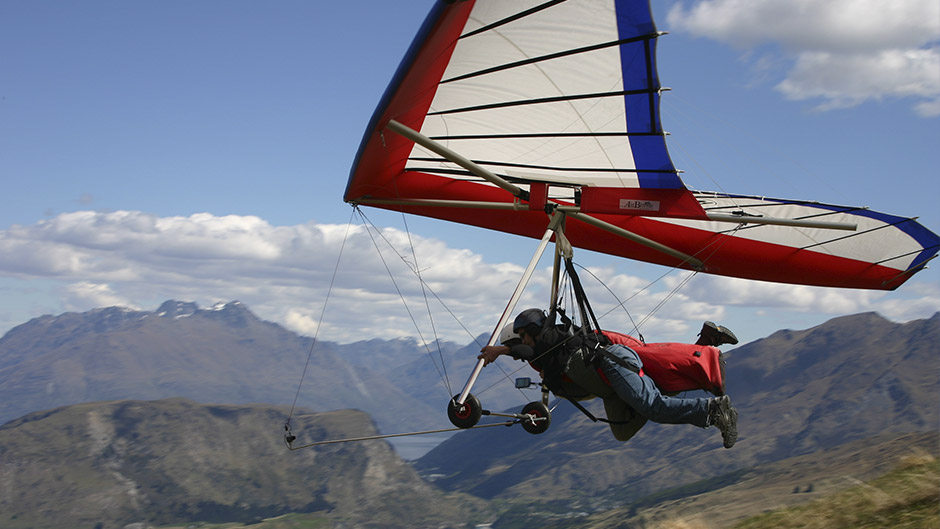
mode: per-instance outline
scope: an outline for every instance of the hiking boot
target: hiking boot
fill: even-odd
[[[737,421],[738,413],[731,405],[729,396],[725,395],[711,400],[709,404],[709,425],[714,425],[720,430],[723,440],[723,445],[726,449],[733,447],[737,439]]]
[[[734,345],[738,343],[738,339],[730,330],[723,326],[718,325],[710,321],[705,321],[699,334],[699,338],[696,344],[700,345],[719,346],[723,344],[729,344]]]

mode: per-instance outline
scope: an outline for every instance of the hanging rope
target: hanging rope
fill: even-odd
[[[437,349],[442,368],[444,381],[449,395],[453,393],[449,379],[439,337],[438,337],[429,301],[427,295],[427,290],[426,285],[422,277],[414,245],[404,212],[401,212],[402,218],[414,262],[414,266],[413,271],[417,277],[421,286],[422,294],[425,304],[434,339]]]
[[[587,268],[576,263],[574,265],[586,272],[605,288],[610,295],[617,301],[617,305],[607,312],[601,315],[598,319],[601,319],[618,307],[622,308],[633,326],[633,330],[636,331],[638,339],[645,344],[645,339],[639,330],[639,326],[634,320],[632,315],[625,305],[626,301],[621,301],[617,295],[596,275]],[[632,299],[632,297],[627,299]]]
[[[449,384],[442,369],[434,359],[426,340],[424,338],[417,321],[408,304],[403,293],[398,284],[382,252],[372,231],[373,230],[366,229],[373,244],[406,311],[414,327],[428,354],[435,366],[441,379],[445,383],[450,393]],[[355,209],[363,220],[366,220],[365,216],[357,206]],[[401,254],[397,255],[407,264],[407,262]],[[382,236],[382,237],[391,248],[391,243]],[[416,272],[413,268],[412,272]]]
[[[704,265],[714,256],[723,245],[730,240],[733,235],[745,225],[743,223],[737,225],[726,234],[722,236],[717,240],[710,243],[692,255],[700,259]],[[647,316],[642,319],[640,323],[636,326],[636,331],[639,332],[639,327],[651,318],[689,282],[694,277],[699,273],[697,270],[691,272],[664,298],[653,308]],[[666,275],[677,269],[678,265],[656,280],[662,279]],[[706,253],[708,254],[701,257],[699,257]]]
[[[422,285],[422,290],[430,293],[464,331],[474,343],[482,348],[484,346],[478,340],[440,297],[422,278],[417,267],[409,264],[407,258],[401,254],[382,232],[381,232],[361,210],[357,211],[364,223],[367,223],[367,229],[371,229],[375,233],[385,242],[386,246],[404,262],[411,272],[415,274]],[[429,356],[437,369],[439,374],[447,387],[448,394],[448,398],[454,393],[447,378],[445,367],[440,369],[425,341],[425,347]],[[504,379],[512,381],[512,376],[523,368],[520,368],[510,372],[506,371],[499,363],[495,364],[502,373]],[[477,392],[477,396],[483,394],[488,390],[499,384],[500,380]],[[443,356],[443,351],[439,350],[440,360],[442,367],[445,363]],[[429,301],[425,296],[425,302],[431,313]],[[418,326],[416,320],[412,318],[413,323],[417,329]],[[387,265],[386,269],[391,276],[390,268]],[[519,393],[525,397],[525,395],[520,388]],[[409,234],[409,243],[411,243],[411,239]],[[414,253],[414,249],[412,244],[412,253]],[[417,331],[420,336],[420,329]],[[393,283],[396,281],[392,278]],[[379,252],[381,258],[381,251]],[[403,304],[404,299],[402,295]]]
[[[337,274],[352,222],[352,213],[350,219],[347,225],[343,240],[331,278],[326,297],[317,324],[312,343],[309,349],[301,377],[296,390],[295,394],[285,426],[285,430],[290,431],[290,422],[307,372],[314,348],[317,342],[318,334],[325,316],[326,309],[329,302]]]
[[[450,428],[391,434],[387,434],[330,440],[320,441],[308,443],[298,446],[293,446],[293,442],[297,438],[288,434],[285,438],[285,442],[290,450],[297,450],[322,445],[385,439],[391,438],[442,433],[499,426],[511,426],[520,422],[520,420],[516,420],[496,423],[480,424],[467,428]]]
[[[602,319],[620,307],[625,311],[633,326],[629,334],[636,333],[640,340],[645,343],[640,328],[670,301],[691,279],[697,275],[698,271],[692,271],[660,301],[654,307],[639,323],[635,322],[626,305],[631,300],[646,291],[682,266],[684,262],[672,267],[658,277],[654,279],[622,301],[609,287],[594,274],[581,265],[575,265],[585,270],[606,289],[617,301],[616,305],[599,316],[598,320]],[[717,240],[710,243],[695,253],[690,257],[696,257],[706,264],[710,259],[738,230],[742,229],[746,225],[742,223],[737,225]]]

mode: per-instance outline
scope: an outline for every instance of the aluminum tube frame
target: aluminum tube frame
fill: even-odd
[[[358,204],[369,205],[394,205],[462,208],[501,210],[512,210],[529,211],[528,206],[518,203],[448,200],[424,199],[386,199],[362,198],[351,202]],[[771,225],[856,231],[858,224],[850,223],[769,217],[756,217],[722,214],[707,213],[708,221],[738,224]],[[556,211],[587,216],[577,206],[557,205]]]
[[[688,263],[694,268],[700,270],[704,270],[704,263],[700,260],[694,257],[657,242],[591,216],[581,213],[567,213],[570,217],[615,234],[642,245],[674,257]]]
[[[509,192],[514,196],[518,197],[527,196],[525,191],[461,155],[424,135],[392,119],[387,124],[388,129],[407,138],[471,172],[472,173]]]
[[[499,338],[500,331],[512,316],[516,306],[535,269],[564,215],[557,214],[553,217],[527,267],[516,287],[497,325],[488,341],[487,346],[495,345]],[[484,366],[484,360],[479,358],[476,364],[457,400],[457,405],[463,405]]]
[[[853,223],[849,223],[825,221],[818,221],[799,219],[791,219],[768,217],[756,217],[737,215],[707,213],[708,219],[713,221],[746,224],[777,225],[781,226],[796,227],[831,229],[851,231],[857,231],[857,224]]]
[[[411,199],[407,200],[395,199],[360,198],[349,202],[353,204],[372,205],[395,205],[417,207],[433,207],[494,210],[506,210],[529,211],[529,207],[517,201],[512,203],[502,202],[468,201],[436,199]]]

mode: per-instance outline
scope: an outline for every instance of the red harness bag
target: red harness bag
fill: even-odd
[[[631,336],[610,331],[601,331],[612,343],[626,346],[635,351],[643,364],[643,372],[651,378],[662,392],[675,393],[700,389],[719,394],[723,393],[723,383],[720,362],[720,350],[713,346],[679,343],[655,343],[645,344]]]

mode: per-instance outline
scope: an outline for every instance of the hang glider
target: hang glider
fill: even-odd
[[[530,237],[541,238],[546,226],[546,212],[564,211],[569,219],[564,232],[573,246],[642,261],[739,278],[808,285],[890,290],[899,287],[938,253],[938,237],[914,219],[880,213],[868,209],[811,202],[689,190],[670,159],[659,114],[662,88],[655,63],[656,42],[663,34],[656,30],[647,0],[522,1],[467,0],[435,3],[376,110],[364,136],[345,191],[344,201],[426,216]]]
[[[670,158],[660,117],[662,87],[656,69],[656,44],[664,34],[655,28],[648,0],[440,0],[435,3],[382,98],[366,130],[349,177],[343,200],[354,205],[367,205],[541,239],[488,344],[495,344],[548,243],[555,240],[555,276],[550,307],[557,306],[561,257],[570,260],[572,246],[635,260],[731,277],[802,285],[885,290],[895,290],[938,254],[940,238],[912,218],[881,213],[866,208],[688,189]],[[462,391],[448,403],[448,417],[457,428],[473,428],[485,411],[470,391],[485,363],[479,360]],[[533,433],[544,431],[550,418],[545,385],[542,398],[511,418]]]

